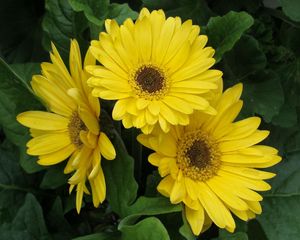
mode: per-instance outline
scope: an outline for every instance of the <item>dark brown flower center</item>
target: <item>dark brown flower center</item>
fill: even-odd
[[[85,130],[87,129],[84,123],[81,119],[77,111],[74,111],[70,119],[70,121],[68,125],[69,134],[71,141],[75,146],[79,147],[83,144],[82,143],[80,139],[80,131]]]
[[[147,92],[150,93],[154,93],[159,91],[162,90],[165,84],[165,78],[163,74],[157,69],[153,67],[149,66],[144,66],[140,68],[139,68],[135,75],[135,79],[137,84],[142,90]]]
[[[177,162],[179,168],[182,172],[185,177],[188,177],[196,181],[205,181],[209,179],[214,176],[217,172],[221,164],[220,158],[220,154],[218,146],[216,142],[208,135],[207,135],[200,130],[197,130],[193,132],[188,132],[183,135],[180,139],[178,143]]]
[[[188,150],[187,148],[186,156],[189,158],[190,162],[191,165],[196,167],[200,170],[210,165],[211,158],[210,153],[210,151],[206,143],[205,143],[200,140],[195,140]]]

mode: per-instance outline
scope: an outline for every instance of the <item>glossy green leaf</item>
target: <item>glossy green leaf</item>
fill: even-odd
[[[161,222],[157,218],[153,217],[149,217],[141,221],[134,225],[128,226],[123,226],[122,231],[122,239],[125,240],[139,239],[140,240],[158,240],[156,239],[168,240],[170,239],[167,231]]]
[[[42,26],[45,33],[44,40],[44,46],[46,50],[50,50],[50,41],[52,41],[58,49],[60,54],[64,60],[68,60],[70,45],[70,39],[75,38],[79,41],[81,47],[85,50],[88,44],[88,41],[84,40],[82,36],[84,30],[86,30],[88,26],[84,16],[73,11],[67,0],[46,0],[46,13],[43,19]]]
[[[103,233],[99,233],[88,235],[81,237],[73,238],[73,240],[121,240],[120,234],[118,233],[113,233],[107,232],[109,233],[104,232]]]
[[[109,1],[107,0],[87,0],[89,1],[81,0],[69,0],[69,2],[73,9],[77,12],[83,11],[87,19],[98,26],[101,26],[103,23],[108,11]]]
[[[90,24],[89,25],[91,37],[93,39],[98,39],[99,32],[104,31],[104,23],[106,19],[115,19],[120,25],[124,20],[128,18],[136,19],[138,14],[130,8],[127,3],[122,4],[114,3],[110,4],[110,2],[106,0],[99,0],[101,1],[93,0],[88,1],[78,0],[69,0],[69,2],[74,11],[79,12],[83,12]]]

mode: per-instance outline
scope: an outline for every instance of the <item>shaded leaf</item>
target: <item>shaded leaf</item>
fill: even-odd
[[[22,207],[19,209],[17,214],[12,223],[6,223],[1,226],[0,235],[0,239],[24,239],[33,240],[35,239],[46,240],[50,239],[45,223],[41,207],[38,202],[32,194],[27,194],[25,201]]]
[[[29,138],[28,130],[20,125],[16,120],[16,116],[21,112],[31,109],[40,109],[41,105],[29,91],[29,90],[24,87],[26,80],[24,79],[20,79],[20,76],[13,71],[1,58],[0,60],[0,123],[3,127],[3,129],[8,139],[19,147],[21,156],[20,162],[24,170],[31,173],[42,169],[42,167],[38,166],[36,162],[35,158],[26,155],[26,149],[25,144]]]
[[[300,1],[296,0],[280,0],[282,7],[284,13],[293,20],[296,21],[300,22]]]
[[[136,198],[137,194],[137,184],[134,178],[134,172],[133,159],[129,156],[123,143],[121,138],[120,138],[115,131],[112,136],[112,141],[115,147],[117,155],[115,160],[111,161],[103,161],[103,168],[105,176],[107,188],[107,198],[113,210],[117,213],[122,217],[126,216],[129,206],[133,203]]]
[[[68,181],[68,175],[64,174],[64,164],[61,164],[57,166],[53,166],[47,170],[40,185],[40,188],[45,189],[55,189],[67,183]]]
[[[74,231],[64,216],[62,202],[60,197],[57,197],[54,202],[50,210],[46,216],[47,224],[48,229],[51,233],[52,238],[56,240],[65,240],[70,239],[72,238],[72,234]]]
[[[142,0],[145,6],[151,9],[163,9],[166,13],[167,16],[179,16],[181,17],[183,21],[190,19],[192,19],[194,24],[202,25],[206,25],[206,24],[209,19],[213,14],[213,13],[208,6],[206,1],[202,0],[196,0],[198,1],[190,0]]]
[[[9,222],[13,219],[22,203],[27,192],[30,191],[27,187],[31,183],[29,177],[25,175],[25,174],[20,167],[16,155],[1,147],[0,150],[0,225],[4,222]]]
[[[219,16],[210,18],[206,28],[206,34],[208,35],[209,43],[216,51],[215,56],[214,56],[217,62],[221,59],[223,54],[231,50],[235,44],[241,37],[243,33],[253,25],[254,21],[252,17],[248,13],[244,12],[234,12],[232,11],[221,17]]]
[[[267,236],[268,240],[285,240],[298,239],[300,235],[300,200],[300,196],[280,197],[269,197],[264,199],[263,204],[263,211],[262,215],[257,218],[265,232]]]
[[[300,195],[300,187],[299,183],[300,179],[300,151],[294,153],[288,154],[285,156],[283,161],[271,169],[271,171],[273,171],[278,175],[273,179],[271,180],[272,190],[271,188],[271,193],[266,193],[271,196],[279,194],[288,196],[298,194]]]
[[[234,79],[234,81],[239,81],[256,72],[265,68],[267,63],[266,57],[259,45],[258,41],[252,37],[245,34],[235,45],[233,49],[229,52],[224,55],[224,60],[226,65],[229,69],[229,75],[230,79]]]
[[[280,109],[284,102],[284,96],[280,81],[277,74],[271,71],[263,71],[265,72],[260,72],[252,76],[253,82],[244,83],[243,93],[242,98],[244,101],[243,113],[247,116],[257,114],[261,115],[266,122],[271,122],[273,117],[279,114]]]

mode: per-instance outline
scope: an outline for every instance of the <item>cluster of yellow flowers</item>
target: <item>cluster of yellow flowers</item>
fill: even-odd
[[[28,153],[39,157],[38,163],[46,166],[56,164],[68,159],[65,169],[65,174],[75,172],[69,180],[70,192],[76,185],[76,206],[79,213],[82,203],[83,193],[92,193],[93,202],[96,207],[105,199],[106,190],[105,179],[101,166],[101,157],[111,161],[116,155],[114,147],[105,133],[101,131],[99,98],[116,101],[112,114],[113,120],[121,120],[125,128],[137,127],[143,132],[138,137],[138,142],[155,151],[148,158],[151,164],[157,167],[162,179],[156,189],[163,195],[169,198],[172,204],[182,203],[186,218],[194,234],[197,235],[209,228],[213,221],[218,227],[234,232],[235,224],[232,214],[245,221],[262,212],[260,203],[262,196],[255,191],[267,191],[271,187],[263,180],[272,178],[275,174],[256,169],[270,167],[281,160],[276,149],[268,146],[257,144],[268,136],[269,131],[257,130],[261,120],[257,116],[234,122],[240,111],[243,103],[240,99],[243,85],[238,84],[223,92],[222,71],[211,69],[215,61],[213,57],[214,49],[206,47],[207,37],[199,34],[201,29],[189,20],[182,23],[179,17],[166,17],[162,10],[150,12],[144,8],[135,22],[128,18],[121,26],[115,20],[105,20],[106,32],[100,33],[99,40],[93,40],[83,62],[77,41],[71,40],[69,72],[54,45],[52,44],[51,63],[41,63],[42,75],[33,76],[31,84],[35,93],[45,105],[48,111],[30,111],[19,114],[17,120],[25,126],[30,128],[32,139],[27,143]],[[96,60],[101,64],[96,66]]]

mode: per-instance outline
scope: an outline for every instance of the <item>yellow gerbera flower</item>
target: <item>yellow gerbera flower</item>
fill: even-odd
[[[164,132],[168,132],[171,125],[187,125],[189,121],[189,115],[195,110],[200,110],[210,114],[216,113],[209,103],[209,93],[219,86],[215,83],[222,77],[222,71],[208,69],[216,62],[213,57],[214,49],[205,46],[207,42],[207,36],[199,34],[200,30],[199,26],[193,25],[191,19],[182,23],[179,17],[170,17],[166,19],[164,12],[160,10],[150,12],[144,7],[135,23],[129,18],[120,26],[113,20],[106,20],[105,24],[107,33],[101,32],[98,41],[92,41],[90,49],[92,53],[103,66],[89,66],[85,69],[94,76],[89,79],[88,83],[93,89],[92,94],[97,97],[110,100],[117,100],[113,110],[113,119],[122,121],[125,128],[135,127],[140,128],[146,134],[151,132],[158,125]]]
[[[43,102],[49,110],[49,112],[41,111],[29,111],[22,113],[17,116],[17,120],[25,126],[30,128],[30,133],[33,138],[26,144],[28,148],[27,153],[39,157],[38,164],[46,166],[53,165],[61,162],[70,157],[64,171],[66,174],[76,171],[69,180],[70,188],[70,193],[76,185],[76,208],[79,213],[82,204],[83,192],[89,194],[89,189],[85,186],[88,179],[92,191],[93,203],[96,207],[105,199],[106,191],[105,181],[101,165],[101,155],[108,160],[114,159],[116,154],[113,146],[106,134],[100,131],[99,121],[100,111],[100,105],[98,99],[91,96],[91,90],[87,85],[86,81],[90,75],[82,69],[82,64],[80,50],[76,40],[72,40],[71,44],[69,64],[70,69],[69,73],[54,45],[51,46],[53,51],[50,55],[52,63],[41,63],[42,75],[33,76],[31,84],[34,92]],[[95,60],[88,50],[84,62],[84,66],[88,65],[95,64]]]
[[[196,112],[191,117],[189,126],[175,126],[167,133],[156,131],[149,135],[139,135],[138,140],[144,145],[156,151],[149,156],[149,162],[157,167],[162,179],[157,188],[162,195],[170,198],[171,203],[175,204],[183,202],[185,209],[185,215],[194,234],[198,235],[214,222],[219,228],[225,228],[232,233],[235,228],[235,223],[231,213],[245,221],[254,217],[262,211],[260,203],[263,197],[254,191],[265,191],[270,189],[270,185],[262,180],[272,178],[275,174],[255,169],[270,167],[282,160],[277,154],[277,150],[271,147],[262,145],[255,145],[267,137],[270,132],[257,130],[261,120],[257,117],[251,117],[237,122],[233,122],[241,110],[242,104],[240,97],[242,90],[242,85],[238,84],[219,95],[214,105],[218,113],[214,116]]]

